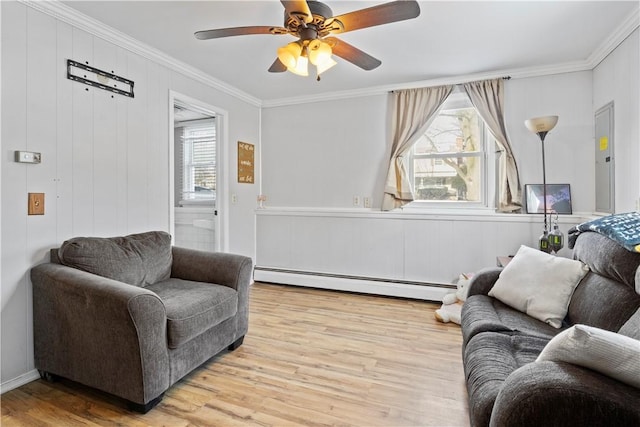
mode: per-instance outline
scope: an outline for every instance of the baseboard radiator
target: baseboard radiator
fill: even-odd
[[[456,290],[456,286],[452,284],[433,283],[358,276],[283,269],[260,266],[256,266],[254,270],[254,280],[258,282],[273,283],[308,287],[380,295],[409,298],[440,302],[443,296]]]

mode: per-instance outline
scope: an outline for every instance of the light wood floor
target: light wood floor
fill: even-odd
[[[51,384],[38,380],[4,394],[1,399],[2,426],[225,426],[321,426],[325,425],[356,426],[468,426],[467,398],[461,361],[461,334],[458,325],[436,323],[433,312],[438,305],[425,302],[256,283],[251,292],[250,328],[243,345],[234,352],[223,352],[169,389],[160,405],[145,415],[127,412],[119,400],[71,382],[63,381]]]

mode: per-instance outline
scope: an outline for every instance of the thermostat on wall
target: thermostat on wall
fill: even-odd
[[[33,163],[37,164],[41,163],[41,153],[36,152],[20,151],[15,151],[15,161],[23,163]]]

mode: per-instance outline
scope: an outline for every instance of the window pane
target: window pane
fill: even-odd
[[[479,122],[480,120],[474,107],[441,111],[431,124],[424,136],[419,139],[414,147],[414,154],[460,153],[465,152],[465,153],[482,151],[482,144]]]
[[[215,122],[212,120],[208,122],[183,127],[183,183],[182,200],[202,199],[215,200],[216,190],[216,135]]]
[[[192,168],[194,176],[194,194],[195,198],[212,198],[215,193],[216,184],[215,167],[212,165],[205,165],[203,166],[197,165]]]
[[[445,201],[480,201],[481,185],[482,156],[459,157],[414,158],[414,184],[416,200]]]

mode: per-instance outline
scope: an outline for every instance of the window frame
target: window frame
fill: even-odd
[[[179,194],[180,195],[179,206],[194,205],[215,205],[217,197],[217,193],[218,179],[217,175],[218,137],[218,125],[216,116],[211,118],[180,122],[175,128],[180,128],[180,139],[179,143],[181,146],[179,154],[180,161],[179,165],[181,178]],[[188,129],[207,128],[209,127],[213,128],[213,160],[206,162],[193,162],[193,142],[192,138],[187,138],[185,134]],[[190,191],[186,188],[187,184],[192,183],[191,187],[195,187],[195,183],[193,178],[195,167],[212,166],[214,171],[215,178],[215,187],[212,194],[208,196],[195,197],[195,191]],[[191,147],[191,155],[187,159],[188,143]],[[185,194],[194,194],[194,198],[186,198]]]
[[[479,118],[480,144],[483,150],[471,152],[457,152],[426,154],[415,154],[415,144],[411,148],[407,157],[407,170],[415,197],[415,177],[414,173],[415,159],[437,159],[465,157],[475,157],[480,159],[481,165],[481,178],[482,182],[478,201],[440,200],[423,200],[417,199],[405,205],[403,209],[411,210],[412,208],[425,209],[449,208],[454,209],[495,209],[495,204],[497,188],[497,182],[496,178],[498,169],[497,156],[497,145],[488,127],[476,109]],[[442,112],[466,108],[475,108],[465,93],[455,89],[448,97],[436,114],[438,115]]]

